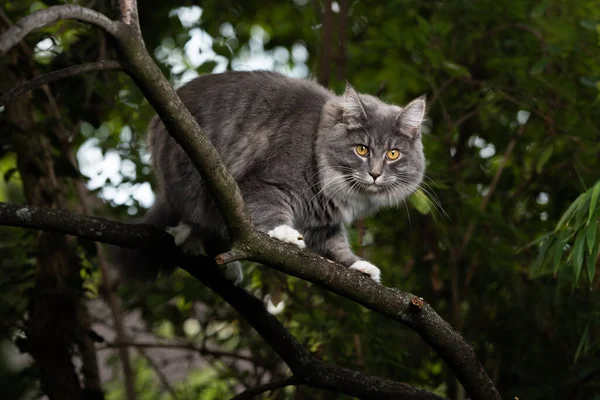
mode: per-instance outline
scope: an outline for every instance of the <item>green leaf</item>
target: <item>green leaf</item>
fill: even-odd
[[[555,276],[561,264],[561,260],[563,256],[564,250],[564,241],[560,238],[555,245],[554,249],[553,250],[553,272]]]
[[[589,215],[588,219],[587,224],[589,224],[593,216],[600,194],[600,182],[598,182],[594,187],[591,198],[589,208]]]
[[[548,63],[548,59],[542,59],[538,61],[531,67],[531,68],[529,72],[531,75],[539,75],[543,73]]]
[[[591,254],[596,241],[597,231],[597,225],[595,224],[589,224],[586,230],[586,237],[588,248]]]
[[[17,168],[10,168],[4,175],[4,182],[7,183],[8,183],[13,175],[18,171]]]
[[[586,352],[588,345],[589,334],[591,322],[591,318],[587,324],[581,337],[574,357],[574,362],[576,363],[578,359],[581,354]]]
[[[579,204],[582,200],[584,197],[585,193],[583,193],[577,197],[575,201],[571,204],[567,210],[563,215],[557,224],[555,230],[555,232],[561,229],[566,223],[574,214],[576,211]]]
[[[541,267],[545,260],[547,255],[548,251],[555,240],[555,238],[551,237],[545,241],[541,247],[537,258],[533,268],[533,271],[537,271]]]
[[[471,77],[471,75],[467,68],[461,65],[445,60],[444,62],[443,60],[443,65],[449,74],[454,77]]]
[[[423,189],[418,189],[415,193],[408,198],[409,203],[421,214],[426,215],[432,210],[432,206],[430,202],[426,195],[422,190]]]
[[[579,279],[584,258],[585,236],[582,231],[577,237],[572,251],[573,256],[572,261],[573,266],[575,275],[575,281],[576,283]]]
[[[591,251],[591,255],[588,257],[587,262],[587,272],[591,287],[593,280],[595,276],[596,268],[597,261],[600,250],[600,246],[597,242],[593,244],[595,245]]]
[[[550,146],[545,148],[545,149],[540,156],[536,164],[536,171],[539,173],[543,172],[542,171],[544,166],[550,158],[553,152],[553,146]]]

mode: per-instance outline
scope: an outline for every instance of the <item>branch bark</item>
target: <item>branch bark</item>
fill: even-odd
[[[105,243],[153,251],[160,249],[161,253],[170,257],[185,270],[228,302],[265,340],[280,356],[286,363],[294,375],[300,379],[302,384],[347,394],[365,399],[392,399],[439,400],[444,398],[437,395],[418,389],[406,384],[368,375],[321,361],[312,356],[289,332],[275,317],[267,312],[261,301],[243,289],[235,286],[223,276],[220,268],[212,261],[204,257],[186,257],[176,247],[171,236],[158,228],[148,225],[133,225],[114,222],[99,218],[77,215],[66,211],[0,203],[0,225],[14,226],[72,235]]]

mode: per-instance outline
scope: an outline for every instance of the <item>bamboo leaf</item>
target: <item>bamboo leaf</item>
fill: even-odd
[[[543,264],[546,258],[546,256],[551,246],[554,242],[556,238],[550,237],[545,241],[541,247],[537,258],[532,271],[536,271],[540,269],[540,268]]]
[[[596,267],[598,257],[600,249],[600,245],[596,242],[594,245],[593,249],[591,251],[591,255],[588,257],[587,262],[587,272],[590,283],[590,287],[592,285],[594,277],[595,277]]]
[[[575,284],[578,281],[583,263],[584,257],[585,240],[585,236],[582,231],[577,237],[574,244],[572,252],[573,252],[572,261],[573,266],[575,275]]]
[[[553,250],[553,272],[555,276],[560,266],[564,251],[564,244],[563,240],[559,239],[555,245],[554,249]]]
[[[589,208],[589,215],[587,223],[588,224],[590,223],[594,214],[594,212],[600,196],[600,182],[598,182],[594,187],[591,198]]]
[[[587,246],[591,255],[592,251],[592,250],[596,241],[597,232],[597,228],[598,228],[596,224],[589,224],[586,230],[586,234]]]
[[[576,198],[576,199],[569,207],[565,212],[557,224],[555,230],[555,232],[561,229],[566,223],[574,214],[579,204],[582,200],[586,193],[582,193],[581,195]]]

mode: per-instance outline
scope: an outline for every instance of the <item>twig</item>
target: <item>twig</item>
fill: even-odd
[[[240,393],[230,400],[240,400],[251,399],[262,393],[289,386],[302,384],[303,382],[301,379],[295,376],[291,376],[289,377],[275,381],[252,388]]]
[[[70,67],[51,72],[37,77],[22,84],[15,87],[0,97],[0,106],[3,106],[18,96],[26,92],[49,83],[84,73],[99,71],[122,70],[122,66],[118,61],[110,60],[101,60],[103,61],[94,62]]]
[[[329,81],[331,57],[332,52],[333,32],[333,21],[332,0],[324,0],[323,5],[324,9],[322,14],[321,39],[321,49],[319,57],[319,61],[318,82],[327,88]]]
[[[106,344],[106,347],[100,348],[98,349],[101,350],[107,348],[132,347],[139,348],[165,348],[187,350],[197,352],[202,355],[208,355],[216,357],[232,358],[249,362],[254,364],[258,363],[256,359],[245,355],[228,352],[207,349],[203,347],[194,346],[193,344],[177,343],[160,343],[138,342],[115,342]]]

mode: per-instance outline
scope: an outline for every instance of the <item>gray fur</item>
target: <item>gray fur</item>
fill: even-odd
[[[419,127],[425,110],[424,98],[419,98],[404,109],[387,104],[372,96],[358,94],[348,85],[345,95],[338,96],[312,81],[289,78],[273,72],[230,72],[222,74],[201,76],[179,89],[179,95],[219,153],[227,168],[237,181],[255,226],[264,233],[280,225],[289,225],[304,235],[307,246],[317,253],[348,266],[360,259],[349,248],[344,224],[382,208],[398,204],[419,186],[424,172],[424,158]],[[154,169],[160,188],[159,200],[149,214],[157,215],[156,207],[161,209],[160,227],[182,222],[192,226],[195,235],[202,238],[206,251],[213,256],[228,249],[229,242],[223,221],[204,181],[181,148],[167,132],[161,122],[156,117],[150,125],[150,145]],[[403,154],[397,161],[385,160],[386,151],[396,148]],[[354,150],[360,143],[371,149],[368,157],[360,157]],[[145,275],[155,275],[164,265],[146,265],[138,267],[149,269]],[[370,173],[381,175],[374,185]]]

